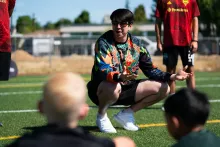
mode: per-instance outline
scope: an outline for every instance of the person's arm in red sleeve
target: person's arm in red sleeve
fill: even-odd
[[[9,0],[8,8],[9,16],[11,17],[12,14],[15,6],[16,0]]]

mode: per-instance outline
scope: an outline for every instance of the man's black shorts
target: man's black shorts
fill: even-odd
[[[11,62],[11,53],[7,52],[0,52],[0,81],[7,81],[9,78],[10,60]]]
[[[164,47],[163,52],[163,64],[167,66],[167,67],[171,67],[172,68],[176,67],[178,60],[178,55],[180,55],[182,61],[182,65],[184,66],[188,65],[189,66],[193,66],[194,64],[194,53],[193,55],[189,46],[171,46],[169,47]]]
[[[121,83],[122,90],[120,96],[119,94],[119,98],[117,102],[112,105],[131,105],[135,103],[135,96],[137,87],[141,80],[133,80],[135,81],[130,81],[130,83],[126,85],[122,85]],[[90,81],[87,85],[88,93],[89,97],[93,103],[96,103],[94,104],[99,105],[99,102],[98,97],[96,93],[97,93],[98,85],[99,87],[100,81],[99,83],[94,81]]]

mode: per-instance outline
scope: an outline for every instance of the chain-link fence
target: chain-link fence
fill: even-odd
[[[20,75],[46,74],[51,73],[62,71],[68,71],[82,73],[90,73],[94,62],[94,49],[95,43],[99,36],[94,37],[33,37],[12,37],[12,60],[16,62],[18,69]],[[195,60],[197,65],[195,70],[204,71],[214,71],[220,69],[219,60],[219,38],[203,38],[199,40],[199,49],[197,55],[203,55],[201,56],[197,56]],[[152,58],[155,64],[161,69],[165,70],[162,64],[162,56],[154,56],[154,54],[161,55],[161,51],[159,54],[156,47],[156,42],[151,40],[151,38],[146,39],[145,37],[141,36],[137,36],[142,40],[142,44],[152,53]]]
[[[74,37],[12,37],[12,51],[18,50],[23,50],[34,56],[52,55],[61,56],[68,56],[73,54],[84,55],[94,55],[94,47],[95,43],[99,36],[88,37],[76,36]],[[212,54],[220,55],[220,38],[214,38],[206,37],[208,38],[203,38],[199,39],[198,46],[198,54],[205,55],[214,55]],[[152,50],[155,50],[156,46],[156,43],[151,40],[155,40],[155,37],[147,37],[149,39],[144,39],[145,37],[142,37],[142,41],[146,48],[150,49],[149,46],[154,47]]]

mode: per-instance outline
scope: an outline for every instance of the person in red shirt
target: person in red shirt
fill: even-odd
[[[155,28],[156,32],[157,46],[159,50],[163,52],[163,63],[166,67],[167,72],[172,73],[176,73],[176,67],[178,59],[178,55],[180,54],[183,66],[187,72],[194,74],[190,78],[186,80],[187,86],[189,88],[195,89],[196,83],[195,85],[194,64],[194,54],[198,48],[198,17],[200,13],[196,0],[158,0],[157,3],[156,14],[155,12],[156,19]],[[175,81],[169,81],[170,90],[170,94],[175,93]],[[164,26],[163,39],[163,44],[161,37],[161,27],[162,21]]]
[[[10,23],[10,18],[12,14],[13,10],[14,9],[16,0],[0,0],[0,81],[7,81],[9,78],[9,72],[11,57],[11,46],[10,29],[9,25]]]

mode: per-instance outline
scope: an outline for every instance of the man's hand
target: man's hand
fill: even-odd
[[[192,41],[190,45],[190,46],[192,53],[196,53],[198,49],[198,42],[196,41]]]
[[[120,78],[123,82],[136,79],[138,76],[139,75],[133,74],[122,73],[121,75],[120,73]]]
[[[163,51],[163,47],[162,43],[157,43],[157,48],[162,52]]]
[[[183,81],[183,80],[187,79],[193,75],[192,73],[188,73],[186,72],[182,69],[180,70],[175,74],[172,74],[170,78],[170,79],[174,81],[175,80]],[[184,69],[186,69],[185,67]]]
[[[139,75],[133,74],[128,73],[127,66],[124,65],[123,68],[123,73],[119,75],[119,77],[123,82],[136,79],[138,76]]]

